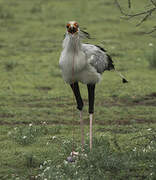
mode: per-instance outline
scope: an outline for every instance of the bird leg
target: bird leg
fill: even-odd
[[[71,87],[75,96],[77,104],[77,110],[78,108],[81,112],[83,108],[83,100],[82,100],[79,88],[78,82],[73,82],[75,83],[70,84]]]
[[[89,111],[90,125],[90,151],[92,148],[92,125],[93,117],[94,109],[94,105],[95,91],[95,84],[88,84],[87,86],[88,90],[88,94],[89,106]]]
[[[82,116],[82,111],[80,111],[80,119],[81,133],[81,138],[82,150],[84,150],[84,126]]]
[[[90,121],[90,151],[92,148],[92,126],[93,114],[91,114],[89,115]]]
[[[84,146],[84,126],[82,116],[83,102],[83,100],[82,100],[79,88],[78,82],[74,82],[76,83],[70,84],[70,85],[72,89],[75,96],[75,97],[77,104],[77,109],[81,110],[80,111],[80,120],[81,132],[81,136],[82,150]]]

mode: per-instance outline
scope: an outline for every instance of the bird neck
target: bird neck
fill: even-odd
[[[72,36],[68,34],[66,34],[66,36],[63,42],[63,48],[67,50],[68,51],[72,51],[70,52],[74,51],[75,53],[81,50],[81,45],[80,38],[78,34],[73,36]]]

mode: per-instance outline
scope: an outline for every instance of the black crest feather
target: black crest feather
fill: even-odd
[[[84,36],[85,37],[89,39],[91,39],[90,34],[87,32],[83,30],[80,30],[80,31]]]

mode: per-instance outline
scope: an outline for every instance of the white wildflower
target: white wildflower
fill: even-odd
[[[10,136],[12,134],[9,130],[8,135]]]
[[[146,130],[150,131],[153,129],[149,128]]]
[[[153,45],[153,43],[149,43],[149,46],[152,47]]]
[[[40,169],[44,168],[42,167],[44,166],[40,165]]]
[[[32,127],[32,123],[31,124],[30,122],[29,127]]]
[[[28,136],[23,136],[23,139],[26,139],[27,137]]]
[[[53,136],[52,138],[53,140],[56,139],[56,136]]]
[[[135,151],[136,151],[136,147],[132,150]]]

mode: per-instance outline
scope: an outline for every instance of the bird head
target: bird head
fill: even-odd
[[[72,35],[77,34],[79,30],[79,26],[77,22],[73,21],[69,21],[71,22],[68,22],[66,26],[67,30],[68,33]]]

